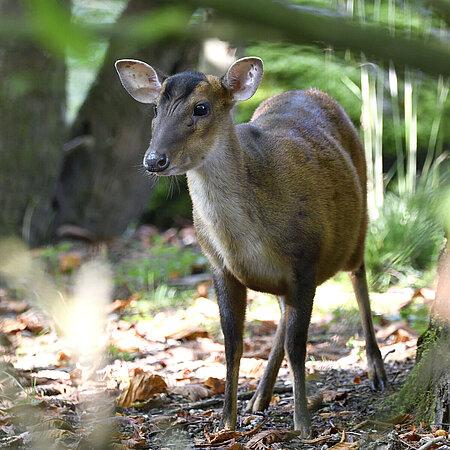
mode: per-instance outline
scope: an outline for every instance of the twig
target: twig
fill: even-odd
[[[405,441],[399,438],[399,441],[404,445],[410,449],[416,450],[416,448],[412,446]]]
[[[426,450],[433,446],[435,444],[442,442],[444,442],[446,438],[444,436],[441,436],[434,438],[429,441],[417,449],[418,450]]]
[[[395,352],[395,349],[393,349],[389,351],[384,355],[383,359],[383,363],[385,361],[386,357],[390,354]]]

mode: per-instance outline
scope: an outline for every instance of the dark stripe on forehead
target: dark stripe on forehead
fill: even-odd
[[[169,77],[165,83],[162,94],[162,98],[167,100],[174,99],[181,99],[186,97],[190,95],[195,88],[200,82],[204,81],[208,82],[206,76],[200,72],[194,71],[188,71]]]

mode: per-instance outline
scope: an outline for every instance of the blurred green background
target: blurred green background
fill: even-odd
[[[52,0],[0,0],[0,65],[2,69],[0,140],[0,234],[18,234],[33,246],[46,244],[69,236],[96,242],[129,233],[145,223],[164,228],[189,224],[191,208],[184,177],[156,182],[143,174],[141,161],[149,140],[152,108],[135,103],[122,88],[112,65],[117,58],[143,59],[167,74],[193,68],[221,75],[236,56],[255,55],[264,59],[265,76],[255,96],[237,107],[236,121],[248,120],[256,106],[264,99],[281,91],[314,87],[328,92],[340,102],[360,131],[368,163],[370,228],[367,240],[367,265],[372,286],[381,291],[398,282],[410,285],[426,284],[431,279],[444,238],[444,224],[448,217],[448,192],[449,104],[448,100],[450,55],[448,35],[449,10],[445,2],[412,0],[321,0],[278,2],[264,0],[234,1]]]

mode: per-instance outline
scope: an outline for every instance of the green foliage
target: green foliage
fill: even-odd
[[[204,261],[204,257],[193,252],[189,249],[181,249],[172,245],[164,245],[162,238],[158,236],[154,239],[154,244],[149,250],[148,256],[135,259],[131,259],[122,263],[117,266],[116,279],[116,284],[125,284],[131,292],[141,291],[146,292],[154,289],[160,284],[170,279],[188,275],[192,272],[193,267],[199,263]]]
[[[311,47],[277,43],[262,42],[248,46],[245,52],[249,55],[256,55],[262,58],[264,62],[264,76],[262,84],[254,96],[249,100],[240,104],[237,118],[239,122],[249,120],[254,110],[263,99],[284,91],[298,89],[317,88],[328,92],[339,101],[355,123],[359,123],[361,108],[359,100],[344,81],[351,80],[355,85],[359,84],[360,75],[356,65],[350,64],[343,59],[336,58],[331,54],[325,54],[321,50]]]
[[[115,347],[116,346],[109,344],[106,350],[107,355],[112,359],[120,359],[124,361],[133,361],[135,357],[132,353],[121,351]]]
[[[156,288],[146,292],[144,296],[136,302],[136,306],[128,314],[124,316],[124,320],[128,320],[133,322],[150,320],[156,312],[173,309],[178,307],[187,305],[196,296],[196,291],[190,290],[184,290],[171,286],[169,286],[165,283],[161,283]]]
[[[65,58],[68,52],[83,58],[86,54],[86,50],[93,39],[93,35],[87,29],[83,29],[72,22],[69,9],[65,7],[64,3],[68,4],[68,2],[62,2],[55,0],[48,0],[44,1],[26,1],[28,25],[35,38],[41,45],[62,58]]]
[[[379,217],[369,225],[366,248],[366,264],[368,272],[368,277],[374,289],[383,291],[391,284],[398,282],[413,284],[423,276],[423,272],[435,266],[444,237],[443,228],[436,222],[432,201],[433,196],[405,195],[400,197],[393,192],[389,192],[379,213]]]
[[[429,323],[429,309],[424,303],[421,299],[415,299],[409,304],[404,308],[400,309],[400,315],[403,320],[407,321],[409,325],[419,333],[423,333],[426,329]]]
[[[59,257],[60,253],[67,252],[72,247],[71,243],[67,242],[63,242],[56,245],[49,245],[43,248],[40,252],[40,257],[45,263],[48,269],[51,273],[55,274],[59,272]]]

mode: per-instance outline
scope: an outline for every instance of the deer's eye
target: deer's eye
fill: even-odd
[[[207,115],[209,111],[208,106],[208,105],[204,103],[200,103],[195,106],[193,112],[194,116],[203,116]]]

